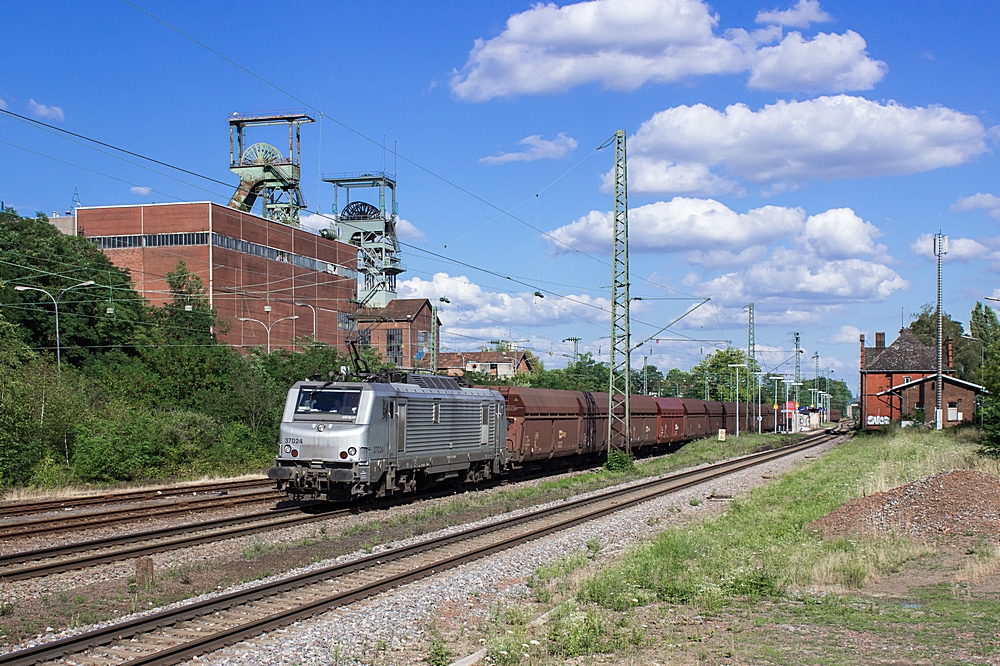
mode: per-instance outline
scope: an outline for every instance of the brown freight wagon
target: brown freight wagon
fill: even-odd
[[[708,416],[708,427],[707,434],[712,435],[725,428],[725,414],[723,404],[717,401],[708,401],[705,403]]]
[[[668,444],[684,440],[684,428],[685,410],[683,401],[678,398],[654,398],[658,408],[656,439],[658,444]]]
[[[608,436],[608,423],[607,418],[609,403],[609,394],[602,392],[576,392],[580,404],[582,453],[599,453],[607,450]]]
[[[509,427],[507,439],[511,462],[520,463],[578,454],[580,450],[580,404],[575,392],[509,386],[495,387],[506,398]]]
[[[654,397],[643,395],[630,395],[630,402],[631,415],[630,426],[632,431],[631,446],[633,451],[638,451],[645,447],[654,447],[656,443],[658,407]]]
[[[684,440],[690,440],[705,437],[709,432],[708,412],[704,401],[692,399],[681,399],[685,409],[684,434]]]

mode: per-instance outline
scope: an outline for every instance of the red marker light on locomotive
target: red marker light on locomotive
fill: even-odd
[[[298,450],[296,449],[292,449],[291,454],[291,455],[293,458],[298,456]]]
[[[345,459],[349,456],[348,455],[346,451],[341,451],[340,453],[340,457],[341,459]]]

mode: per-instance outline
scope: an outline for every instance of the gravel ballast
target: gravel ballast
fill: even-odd
[[[426,625],[441,613],[461,616],[460,624],[474,630],[486,617],[491,605],[527,593],[525,581],[536,569],[585,548],[588,542],[595,539],[601,543],[601,558],[608,560],[670,526],[683,524],[725,511],[727,501],[705,501],[712,496],[740,497],[801,463],[805,456],[816,457],[835,445],[828,444],[713,480],[486,558],[311,619],[204,656],[188,664],[238,665],[360,663],[383,664],[426,664]],[[421,539],[456,531],[465,526],[425,535]],[[498,516],[481,523],[494,522]]]

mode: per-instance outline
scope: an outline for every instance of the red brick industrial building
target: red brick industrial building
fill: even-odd
[[[76,232],[93,240],[116,265],[130,269],[137,291],[157,307],[172,300],[165,275],[174,270],[181,259],[190,271],[201,277],[210,301],[229,328],[219,338],[236,347],[267,346],[269,326],[271,348],[293,348],[293,339],[314,336],[317,340],[343,349],[346,338],[353,333],[357,277],[357,247],[274,221],[209,202],[87,207],[76,208]],[[279,320],[297,315],[299,319]]]
[[[910,330],[903,328],[895,342],[886,347],[884,332],[875,333],[875,347],[865,347],[865,335],[860,335],[860,424],[867,429],[876,429],[890,424],[910,421],[916,424],[935,423],[937,351],[921,343]],[[955,378],[952,367],[952,342],[947,339],[944,351],[942,406],[942,423],[946,427],[973,422],[975,414],[975,397],[983,391],[983,387]]]

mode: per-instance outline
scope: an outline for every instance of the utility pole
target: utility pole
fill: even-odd
[[[608,453],[615,449],[630,455],[630,401],[631,385],[629,313],[630,302],[629,287],[629,248],[628,241],[626,132],[618,129],[615,134],[615,178],[613,236],[613,265],[611,309],[611,332],[608,422],[609,426]]]
[[[643,395],[648,395],[648,381],[647,360],[647,356],[643,355]]]
[[[747,398],[748,404],[747,415],[749,419],[752,410],[750,407],[753,403],[753,397],[751,394],[751,377],[755,376],[751,373],[756,370],[755,365],[755,334],[754,311],[754,305],[752,302],[747,305],[748,315],[748,333],[747,356],[748,370],[747,374],[748,392]],[[759,396],[760,384],[758,380],[757,390]],[[749,430],[749,425],[744,429]]]
[[[937,258],[937,353],[936,396],[935,425],[936,430],[941,430],[943,426],[942,404],[943,382],[942,368],[943,362],[943,294],[942,281],[943,257],[947,252],[947,237],[939,231],[934,237],[934,253]]]
[[[572,337],[561,340],[563,342],[573,342],[574,346],[573,357],[572,356],[574,364],[578,362],[579,354],[579,343],[582,339],[579,337]]]
[[[432,313],[430,351],[430,371],[435,374],[438,372],[438,313],[437,306],[432,306]]]
[[[819,385],[818,381],[819,375],[819,363],[820,357],[817,350],[812,357],[814,360],[814,389],[819,390]],[[817,393],[813,392],[811,395],[811,407],[816,407],[815,398]]]
[[[796,385],[794,391],[793,403],[795,407],[795,412],[791,429],[792,432],[798,432],[798,424],[799,386],[801,383],[801,379],[800,356],[801,352],[800,341],[800,336],[799,332],[795,332],[794,339],[794,374],[793,383]]]

